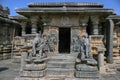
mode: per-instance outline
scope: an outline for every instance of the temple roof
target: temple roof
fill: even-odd
[[[3,7],[1,4],[0,7],[0,16],[4,17],[8,17],[8,16],[10,12],[8,7]]]
[[[20,8],[15,10],[18,14],[28,17],[26,16],[30,16],[34,14],[32,13],[39,13],[40,16],[40,13],[82,13],[80,12],[85,13],[83,12],[90,13],[101,13],[105,14],[103,13],[108,13],[112,14],[113,13],[113,9],[111,9],[103,8],[103,5],[98,3],[86,2],[35,2],[28,4],[28,8]]]
[[[106,18],[108,19],[119,19],[120,21],[120,16],[118,15],[111,15]]]
[[[33,2],[27,5],[30,7],[60,7],[64,6],[69,7],[103,7],[103,5],[98,3],[88,2],[42,2],[44,3],[40,2]]]
[[[13,20],[11,20],[7,18],[0,17],[0,22],[4,22],[8,23],[19,24],[17,21]]]
[[[17,15],[19,16],[9,16],[10,19],[17,20],[27,20],[27,18],[21,15]]]

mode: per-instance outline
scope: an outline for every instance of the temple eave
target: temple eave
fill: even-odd
[[[67,12],[74,12],[72,13],[77,12],[113,12],[113,9],[102,9],[100,8],[101,9],[96,9],[84,8],[80,8],[82,9],[78,8],[75,9],[69,8],[70,9],[66,8],[67,9],[59,8],[55,8],[57,9],[53,8],[53,9],[49,8],[45,9],[43,8],[39,9],[41,8],[29,9],[30,8],[26,9],[25,8],[23,9],[16,9],[16,12],[19,13],[23,13],[27,12],[25,13],[30,12],[36,13],[39,12],[39,13],[42,12],[40,13],[47,12],[56,12],[60,13]]]
[[[0,21],[3,22],[1,21],[8,23],[19,24],[18,22],[13,20],[8,20],[10,19],[0,17]]]
[[[120,16],[118,15],[111,15],[106,18],[107,19],[120,19]]]

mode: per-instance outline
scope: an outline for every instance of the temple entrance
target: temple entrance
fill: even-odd
[[[70,35],[71,36],[70,32],[70,28],[59,28],[59,53],[70,53],[70,39],[71,41],[70,37],[71,39]]]

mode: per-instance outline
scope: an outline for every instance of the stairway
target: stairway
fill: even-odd
[[[75,67],[74,69],[76,56],[75,54],[55,54],[49,57],[51,58],[48,60],[47,69],[47,77],[52,78],[70,78],[74,77],[74,75]]]

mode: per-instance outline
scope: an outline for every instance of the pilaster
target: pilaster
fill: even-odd
[[[81,16],[80,19],[80,27],[82,28],[81,31],[81,35],[85,35],[86,33],[86,29],[88,21],[88,18],[90,17],[86,16]]]
[[[93,28],[93,35],[98,35],[99,34],[98,23],[99,25],[99,20],[98,16],[92,16]]]
[[[26,22],[21,22],[22,32],[22,36],[26,34],[25,27],[26,29]]]
[[[37,32],[37,26],[38,16],[32,16],[31,19],[32,29],[31,27],[32,34],[36,34]]]
[[[44,28],[44,31],[42,32],[48,32],[49,31],[50,23],[50,19],[51,21],[50,17],[46,16],[42,16],[42,20]]]
[[[108,32],[107,41],[106,39],[107,47],[107,51],[108,57],[107,55],[107,60],[109,63],[113,63],[113,35],[114,23],[112,19],[109,19],[109,23],[108,21],[109,25],[107,25],[108,27],[107,28]]]

